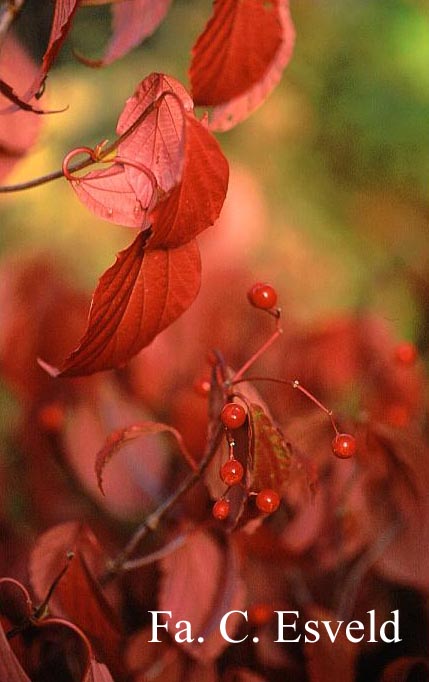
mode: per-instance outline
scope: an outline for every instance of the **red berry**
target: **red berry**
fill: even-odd
[[[225,520],[229,516],[230,508],[230,503],[226,499],[220,498],[222,499],[217,500],[213,506],[212,511],[212,515],[218,520]]]
[[[261,512],[269,514],[272,513],[278,509],[280,502],[280,498],[277,492],[273,490],[269,489],[264,489],[258,493],[256,497],[256,506]]]
[[[414,344],[410,342],[402,342],[395,347],[394,353],[394,357],[397,362],[406,365],[413,365],[417,358],[418,353],[416,348]]]
[[[333,454],[339,458],[345,459],[351,457],[355,454],[356,450],[356,440],[354,436],[350,434],[342,433],[336,435],[332,442],[332,450]]]
[[[220,415],[221,420],[224,426],[229,429],[236,429],[241,427],[244,423],[246,419],[246,412],[244,408],[239,404],[230,402],[224,405]]]
[[[220,476],[222,480],[226,485],[230,486],[238,484],[242,479],[244,474],[244,470],[242,465],[239,461],[234,459],[230,459],[221,466],[220,472]]]
[[[272,618],[274,613],[273,606],[269,604],[265,603],[257,603],[248,607],[248,617],[249,623],[253,626],[262,626],[267,624]]]
[[[247,294],[248,300],[254,307],[266,310],[272,309],[277,304],[277,291],[269,284],[259,282],[253,285]]]
[[[194,391],[199,395],[203,397],[207,397],[210,392],[211,385],[209,380],[205,378],[200,378],[195,381],[193,385]]]

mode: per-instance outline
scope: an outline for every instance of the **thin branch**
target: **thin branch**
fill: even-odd
[[[200,478],[218,449],[224,430],[222,424],[219,423],[208,445],[205,453],[196,471],[191,472],[171,495],[163,502],[159,506],[156,510],[149,515],[137,529],[123,550],[119,553],[117,557],[108,563],[106,571],[100,578],[100,583],[104,585],[114,578],[117,574],[123,571],[126,564],[141,542],[149,532],[155,531],[163,517],[168,513],[187,491],[191,489]]]
[[[160,105],[167,95],[172,96],[181,102],[180,98],[173,92],[168,91],[163,93],[142,112],[129,128],[112,143],[106,146],[104,144],[98,145],[94,148],[94,158],[90,157],[78,163],[67,166],[67,173],[73,173],[82,170],[102,161],[116,150],[119,145],[127,139],[152,112],[160,107]],[[61,169],[28,181],[11,185],[0,186],[0,193],[10,193],[22,191],[40,186],[65,176],[64,166]]]

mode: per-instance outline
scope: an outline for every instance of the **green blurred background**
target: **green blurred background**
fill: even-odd
[[[426,286],[429,292],[428,188],[429,170],[429,43],[428,2],[413,0],[290,0],[297,34],[295,53],[279,87],[256,113],[235,129],[221,136],[221,145],[230,160],[248,168],[260,184],[267,203],[269,228],[257,253],[252,255],[252,268],[272,273],[271,280],[282,283],[293,311],[304,320],[316,319],[332,312],[371,306],[391,321],[400,335],[416,340],[424,352],[428,344]],[[65,113],[45,117],[42,135],[29,157],[18,166],[8,182],[18,182],[59,168],[64,154],[76,145],[90,145],[114,136],[115,124],[126,99],[150,71],[165,71],[186,82],[191,47],[210,14],[211,3],[207,0],[175,0],[165,22],[151,39],[113,66],[102,70],[91,70],[74,60],[72,47],[90,57],[98,57],[109,34],[109,7],[82,8],[77,14],[72,34],[48,80],[47,96],[50,107],[70,106]],[[79,202],[63,180],[27,192],[2,197],[1,249],[7,252],[47,247],[66,256],[79,284],[90,292],[104,268],[111,264],[115,252],[130,241],[129,230],[96,220]],[[33,0],[20,18],[19,29],[38,59],[43,52],[52,8]]]

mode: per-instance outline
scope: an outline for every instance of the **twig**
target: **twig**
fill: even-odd
[[[106,571],[100,578],[100,584],[105,585],[117,575],[124,570],[124,565],[128,563],[130,558],[137,548],[140,543],[149,532],[156,530],[161,520],[173,507],[188,490],[197,482],[215,454],[219,446],[224,431],[222,424],[219,424],[215,430],[204,455],[198,466],[197,470],[190,473],[173,493],[153,512],[149,515],[137,529],[125,547],[116,558],[108,562]]]

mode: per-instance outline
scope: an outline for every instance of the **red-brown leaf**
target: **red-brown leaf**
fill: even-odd
[[[200,284],[200,259],[197,243],[193,241],[177,249],[163,250],[145,250],[148,234],[141,231],[129,247],[119,253],[116,262],[102,276],[93,297],[87,330],[77,349],[70,354],[59,372],[60,376],[79,376],[117,367],[126,362],[154,339],[156,335],[177,319],[189,306],[197,295]],[[59,373],[51,368],[52,373]]]
[[[192,100],[181,84],[173,78],[162,74],[153,73],[140,83],[133,96],[128,99],[117,125],[117,133],[122,136],[141,118],[137,128],[122,141],[118,148],[120,156],[148,167],[154,175],[160,188],[164,191],[169,191],[180,181],[183,167],[185,142],[185,112],[193,110]],[[128,165],[125,170],[128,181],[139,198],[142,194],[147,180],[140,171]],[[149,106],[149,113],[144,114]]]
[[[31,682],[30,678],[25,673],[12,650],[11,650],[10,645],[6,638],[5,634],[2,627],[0,627],[0,680],[7,682]]]
[[[88,59],[78,55],[78,59],[89,66],[97,67],[107,65],[122,57],[153,33],[166,16],[172,0],[123,0],[113,4],[112,36],[107,46],[103,58],[96,60]]]
[[[29,570],[32,587],[37,598],[42,600],[64,564],[67,552],[74,551],[74,556],[67,571],[58,584],[49,602],[50,611],[58,616],[67,618],[80,627],[89,638],[98,652],[102,652],[112,670],[118,669],[118,664],[121,641],[120,627],[114,613],[96,580],[95,572],[103,572],[106,559],[102,549],[89,529],[74,521],[53,527],[39,537],[30,558]]]
[[[191,621],[193,637],[204,636],[204,643],[185,643],[181,645],[195,658],[206,661],[216,658],[228,643],[220,636],[219,621],[226,612],[243,608],[244,590],[238,571],[237,559],[234,547],[230,544],[223,548],[211,535],[203,531],[197,531],[188,536],[185,544],[163,560],[161,564],[163,574],[159,599],[159,609],[173,612],[175,621],[183,619]],[[231,635],[239,624],[231,615],[229,621]]]
[[[114,682],[112,677],[109,671],[105,665],[99,662],[92,658],[90,668],[84,682]]]
[[[0,114],[0,180],[6,175],[20,158],[24,156],[27,150],[34,142],[37,136],[41,122],[40,118],[24,111],[12,111]],[[0,56],[0,69],[3,78],[8,81],[13,79],[15,88],[24,89],[35,75],[36,67],[13,36],[9,33],[6,37]],[[9,105],[10,99],[0,95],[0,110],[3,110],[5,105]]]
[[[252,474],[252,488],[256,490],[268,488],[280,491],[288,479],[292,460],[292,453],[284,439],[283,435],[268,416],[261,406],[254,404],[249,404],[249,416],[251,435],[250,469]]]
[[[130,227],[142,228],[146,215],[145,210],[150,200],[149,195],[152,191],[152,186],[146,175],[147,202],[142,203],[142,198],[137,199],[136,195],[128,181],[122,164],[116,163],[106,169],[92,171],[77,179],[69,182],[83,204],[97,216],[114,223]]]
[[[426,658],[414,656],[407,657],[401,657],[389,663],[383,671],[383,674],[380,682],[412,682],[412,680],[423,680],[428,678],[429,674],[429,660]]]
[[[38,77],[33,87],[33,91],[36,92],[44,81],[65,40],[70,29],[73,17],[79,6],[79,0],[56,0],[54,14],[49,39],[48,46],[43,57],[41,69]]]
[[[174,428],[166,424],[148,421],[136,424],[123,429],[119,429],[110,434],[101,450],[97,453],[95,465],[95,469],[100,490],[104,494],[102,477],[104,469],[106,465],[114,454],[128,442],[145,435],[153,435],[165,432],[169,432],[174,436],[181,451],[185,459],[190,463],[193,469],[193,461],[187,450],[180,433]]]
[[[309,682],[330,682],[334,679],[344,682],[355,682],[355,662],[360,648],[346,638],[345,629],[340,629],[335,642],[331,642],[329,638],[322,635],[318,642],[304,645],[304,651]],[[332,620],[334,625],[337,618],[335,614],[315,605],[309,606],[306,613],[307,619],[322,620]]]
[[[275,0],[280,28],[281,40],[279,47],[267,69],[261,78],[253,84],[248,86],[241,95],[232,94],[228,102],[216,104],[211,112],[210,126],[211,130],[223,131],[228,130],[239,123],[248,116],[263,103],[279,82],[284,69],[287,65],[292,55],[295,37],[295,30],[291,19],[287,0]]]
[[[216,140],[199,121],[188,115],[186,119],[186,140],[185,157],[181,182],[164,201],[159,204],[153,215],[153,234],[151,246],[175,247],[189,241],[215,222],[219,215],[226,195],[229,172],[228,164]]]
[[[287,0],[216,0],[212,17],[194,47],[190,73],[194,101],[196,105],[213,106],[225,104],[245,94],[247,97],[254,87],[262,84],[267,77],[273,79],[272,68],[279,72],[278,79],[291,54],[293,42],[293,30],[289,16]]]

